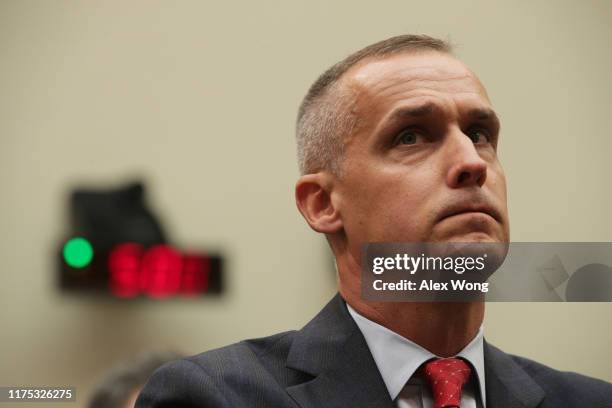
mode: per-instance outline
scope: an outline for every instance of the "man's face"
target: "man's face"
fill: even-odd
[[[345,151],[342,175],[336,184],[335,197],[350,250],[359,252],[360,244],[367,242],[509,242],[505,176],[497,157],[499,123],[483,86],[464,64],[450,56],[433,52],[424,52],[417,54],[405,54],[364,62],[348,71],[342,81],[356,96],[355,111],[359,123],[354,133],[345,139]]]

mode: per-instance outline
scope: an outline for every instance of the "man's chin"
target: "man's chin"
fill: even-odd
[[[449,235],[433,241],[434,244],[427,249],[436,256],[444,256],[464,257],[469,256],[475,258],[483,256],[487,257],[486,268],[486,275],[488,276],[496,271],[503,262],[508,254],[509,244],[509,237],[507,237],[500,231],[498,234],[480,231],[471,231]]]
[[[487,215],[486,217],[466,217],[460,218],[455,216],[453,220],[444,220],[434,225],[431,236],[431,242],[483,243],[504,243],[509,242],[509,235],[507,231],[501,224]]]

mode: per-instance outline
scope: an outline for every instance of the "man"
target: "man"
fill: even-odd
[[[425,36],[406,35],[388,39],[364,48],[330,68],[312,85],[299,110],[297,126],[298,155],[301,174],[294,191],[298,208],[312,229],[326,235],[336,259],[339,294],[304,329],[261,339],[249,340],[167,365],[155,373],[137,401],[137,407],[303,407],[612,407],[612,385],[576,374],[559,372],[529,360],[505,354],[484,341],[481,327],[484,314],[484,302],[445,303],[367,302],[360,297],[360,253],[362,244],[369,242],[509,242],[505,176],[496,154],[500,125],[483,85],[471,71],[451,54],[450,47],[443,41]]]

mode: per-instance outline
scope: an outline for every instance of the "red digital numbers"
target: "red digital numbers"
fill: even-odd
[[[110,288],[112,293],[119,297],[126,298],[135,296],[140,293],[140,261],[144,249],[142,245],[134,243],[126,243],[116,246],[111,252],[109,258]]]
[[[188,295],[196,295],[207,291],[208,287],[210,266],[209,259],[205,256],[189,254],[183,254],[168,245],[158,245],[145,249],[142,245],[135,243],[123,243],[115,247],[110,254],[108,264],[110,276],[110,290],[116,297],[127,298],[136,296],[142,293],[153,298],[162,298],[177,294]]]

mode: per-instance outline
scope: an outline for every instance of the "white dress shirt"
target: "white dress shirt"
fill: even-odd
[[[392,399],[398,408],[433,408],[433,398],[429,387],[421,378],[412,376],[422,364],[430,359],[439,357],[415,343],[359,314],[347,303],[347,308],[363,335],[388,391]],[[472,370],[472,379],[463,387],[461,402],[461,408],[486,408],[485,380],[483,346],[483,330],[482,325],[475,337],[457,356],[469,361],[475,370]],[[480,387],[480,397],[476,391],[475,386]]]

